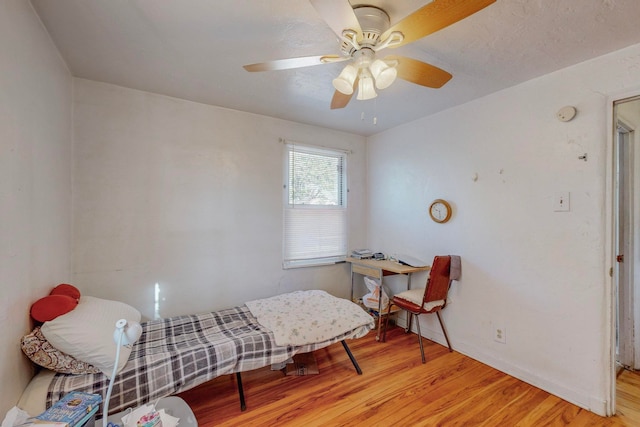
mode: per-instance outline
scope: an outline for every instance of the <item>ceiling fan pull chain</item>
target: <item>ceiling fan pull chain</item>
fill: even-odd
[[[377,125],[377,99],[374,99],[374,110],[373,125]]]

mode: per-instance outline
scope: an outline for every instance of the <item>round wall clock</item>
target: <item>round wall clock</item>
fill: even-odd
[[[429,214],[432,220],[438,223],[444,223],[448,221],[451,217],[452,213],[452,209],[450,205],[446,200],[441,199],[437,199],[432,202],[429,208]]]

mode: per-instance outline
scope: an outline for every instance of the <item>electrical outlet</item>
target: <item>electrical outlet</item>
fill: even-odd
[[[503,327],[495,327],[493,333],[493,337],[494,341],[504,344],[506,344],[506,329]]]

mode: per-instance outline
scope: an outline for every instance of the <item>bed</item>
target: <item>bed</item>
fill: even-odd
[[[109,409],[111,414],[187,390],[221,375],[236,374],[242,409],[244,409],[244,399],[240,373],[288,361],[294,354],[310,352],[341,342],[357,371],[362,373],[344,340],[362,338],[375,326],[372,318],[357,305],[348,300],[334,297],[323,291],[298,291],[269,298],[252,301],[240,306],[219,311],[154,320],[142,323],[143,331],[139,340],[133,345],[127,362],[115,378]],[[109,379],[104,372],[73,374],[42,370],[32,379],[17,405],[31,414],[39,413],[71,390],[84,391],[104,395]]]

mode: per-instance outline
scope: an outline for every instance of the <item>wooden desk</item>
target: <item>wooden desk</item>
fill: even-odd
[[[411,277],[412,273],[430,270],[430,266],[418,267],[413,267],[393,261],[385,260],[361,259],[347,257],[345,261],[351,264],[351,300],[354,301],[354,274],[359,274],[370,277],[379,281],[382,294],[383,288],[383,276],[400,274],[407,276],[407,291],[411,286]],[[380,333],[382,321],[382,298],[379,298],[378,317],[378,324],[376,340],[380,340]]]

